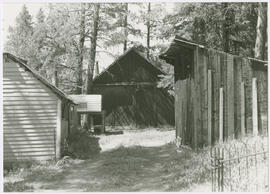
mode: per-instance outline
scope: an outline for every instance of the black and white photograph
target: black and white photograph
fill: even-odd
[[[268,1],[138,1],[27,1],[21,0],[13,1],[1,0],[1,87],[1,100],[2,170],[3,174],[2,183],[3,192],[269,192],[268,76]]]

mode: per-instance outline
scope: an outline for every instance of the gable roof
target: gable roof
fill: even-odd
[[[194,49],[197,47],[201,48],[210,49],[203,45],[197,43],[193,41],[185,39],[180,36],[175,36],[174,40],[172,42],[168,48],[167,48],[165,52],[160,55],[159,58],[164,60],[170,63],[170,59],[174,56],[177,49],[177,47],[181,46],[181,47],[189,49]],[[231,54],[232,55],[236,57],[239,57],[248,59],[265,65],[266,67],[268,63],[268,61],[261,60],[254,58],[247,57],[243,57]],[[219,52],[223,52],[224,53],[223,51],[219,51]]]
[[[76,104],[75,102],[62,91],[58,88],[52,84],[45,78],[41,76],[38,72],[26,65],[27,61],[26,61],[15,56],[9,53],[3,53],[3,56],[7,56],[5,57],[9,58],[15,62],[16,62],[25,69],[31,73],[34,77],[40,81],[54,93],[60,98],[63,98],[74,104]]]
[[[137,51],[135,47],[132,47],[127,50],[121,55],[112,63],[99,74],[93,79],[93,82],[100,78],[105,72],[107,72],[116,64],[126,56],[130,53],[133,52],[135,53],[146,61],[147,61],[147,64],[149,64],[149,67],[161,73],[159,74],[166,74],[163,70],[152,64],[154,63],[151,62],[138,51]]]

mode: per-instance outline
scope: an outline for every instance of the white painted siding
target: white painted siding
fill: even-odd
[[[30,72],[26,71],[16,63],[11,60],[4,57],[3,70],[3,104],[4,112],[3,110],[4,148],[4,161],[39,159],[49,159],[55,157],[55,133],[57,113],[57,96],[41,82],[34,77]]]
[[[77,112],[101,112],[102,110],[102,96],[100,95],[70,95],[70,99],[71,97],[75,103],[76,101],[77,105],[78,103]]]

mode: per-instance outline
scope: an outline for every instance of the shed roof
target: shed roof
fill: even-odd
[[[60,98],[63,98],[74,104],[78,104],[76,103],[62,91],[58,88],[52,84],[45,78],[38,73],[38,72],[31,68],[26,64],[28,62],[15,56],[9,53],[3,53],[3,56],[5,56],[9,58],[15,62],[16,62],[21,66],[28,71],[36,78],[40,81],[46,86],[54,93]]]
[[[139,56],[142,57],[146,62],[147,60],[147,64],[149,64],[149,67],[160,72],[162,74],[166,74],[163,70],[154,65],[153,64],[152,62],[145,57],[138,51],[137,51],[135,47],[131,47],[131,48],[127,50],[121,55],[112,63],[99,74],[92,80],[95,81],[99,79],[105,72],[109,72],[109,71],[114,65],[118,63],[125,57],[129,54],[129,53],[134,52]]]
[[[194,49],[197,47],[202,48],[209,49],[211,48],[208,48],[203,45],[196,43],[196,42],[185,39],[179,36],[176,36],[173,41],[165,52],[160,55],[159,57],[169,63],[171,63],[171,59],[173,59],[176,55],[180,53],[178,52],[180,48],[183,49]],[[268,61],[261,60],[253,58],[247,57],[243,57],[235,55],[232,55],[236,57],[246,58],[255,62],[261,63],[267,66],[268,62]],[[219,52],[223,52],[224,53],[223,51],[219,51]]]

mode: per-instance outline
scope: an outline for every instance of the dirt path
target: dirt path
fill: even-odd
[[[104,152],[92,159],[83,162],[79,164],[73,165],[63,172],[55,176],[49,181],[40,180],[32,183],[35,191],[111,191],[167,191],[169,188],[169,183],[166,179],[166,173],[164,173],[164,167],[170,158],[170,154],[175,151],[171,146],[165,146],[161,147],[148,147],[120,148],[117,150],[110,152]]]
[[[160,192],[165,191],[196,191],[191,184],[195,183],[206,174],[197,166],[201,163],[201,157],[190,151],[177,152],[174,143],[168,143],[174,140],[175,131],[169,130],[161,131],[163,130],[147,129],[149,130],[128,131],[121,135],[103,136],[99,136],[99,142],[102,152],[88,160],[72,160],[73,163],[64,168],[60,168],[53,164],[46,166],[42,166],[35,168],[26,169],[24,175],[19,177],[16,183],[23,185],[22,191],[49,192],[85,191],[90,192],[126,192],[131,191],[135,192],[144,191],[156,191]],[[8,182],[16,177],[18,173],[14,173],[5,177],[5,181]],[[199,191],[205,190],[208,191],[210,187],[204,188],[204,184]],[[8,189],[12,191],[18,191],[18,188]]]

